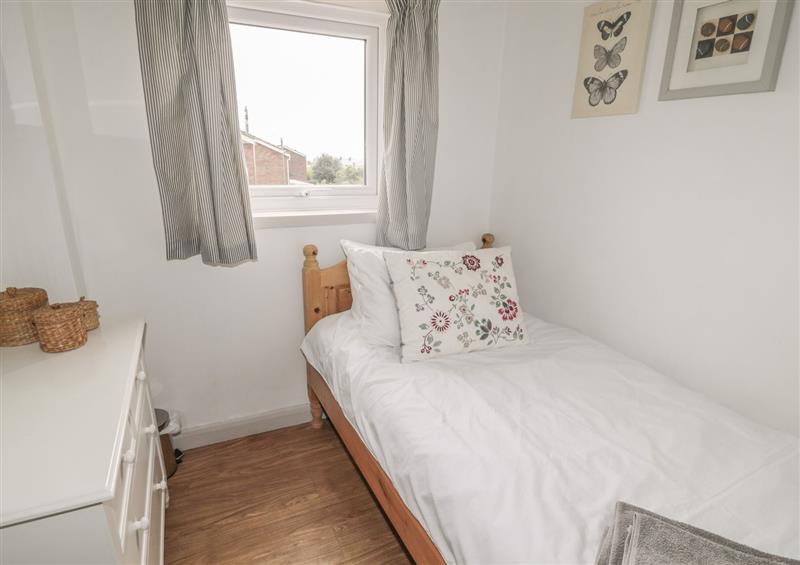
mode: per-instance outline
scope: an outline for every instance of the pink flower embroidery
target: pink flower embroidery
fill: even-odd
[[[480,267],[480,259],[473,255],[464,255],[462,258],[463,265],[465,266],[467,270],[473,271],[477,271]]]
[[[444,312],[440,311],[436,311],[431,318],[430,322],[433,329],[439,332],[443,332],[447,330],[450,326],[450,318],[448,314]]]
[[[498,313],[500,313],[503,320],[508,321],[514,320],[517,316],[518,312],[518,306],[516,302],[512,299],[508,299],[503,302],[503,306],[498,309]]]

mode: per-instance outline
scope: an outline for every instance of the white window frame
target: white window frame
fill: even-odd
[[[373,221],[377,203],[378,186],[382,164],[381,160],[382,135],[380,118],[382,114],[384,49],[387,14],[297,0],[228,0],[228,16],[231,23],[359,39],[365,41],[365,185],[266,185],[250,187],[252,211],[258,227],[271,227],[275,225],[301,225],[305,223],[339,223],[346,217],[355,221]],[[280,217],[289,218],[288,222],[274,221]],[[297,218],[308,217],[308,222]]]

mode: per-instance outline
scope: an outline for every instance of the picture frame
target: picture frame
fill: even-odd
[[[659,96],[660,101],[770,91],[775,90],[795,0],[675,0]]]
[[[652,0],[602,0],[584,6],[575,86],[573,92],[572,118],[587,118],[637,113],[655,4]]]

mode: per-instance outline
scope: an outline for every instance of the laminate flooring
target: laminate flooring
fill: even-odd
[[[379,564],[406,565],[412,562],[328,421],[321,430],[314,430],[307,424],[268,432],[186,451],[177,471],[169,481],[170,505],[166,512],[165,564],[209,563],[332,564]]]

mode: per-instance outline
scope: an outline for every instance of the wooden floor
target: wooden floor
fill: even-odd
[[[407,564],[411,561],[329,423],[325,421],[324,429],[315,431],[306,424],[186,451],[175,475],[169,480],[170,502],[166,520],[165,563],[316,563]]]

